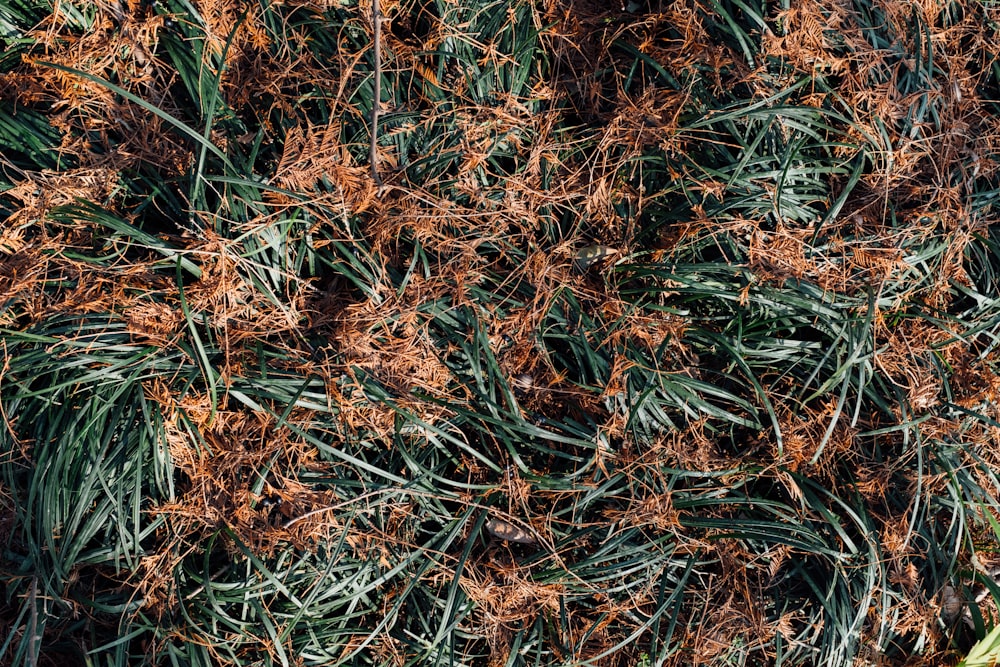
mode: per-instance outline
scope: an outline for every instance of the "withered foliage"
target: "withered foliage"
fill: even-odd
[[[382,1],[382,44],[373,46],[372,5],[365,0],[293,0],[259,4],[217,0],[103,0],[0,5],[0,37],[11,47],[0,60],[0,405],[3,419],[0,533],[6,540],[5,661],[49,665],[68,652],[98,648],[120,664],[587,664],[952,664],[997,610],[987,595],[1000,528],[996,329],[1000,318],[1000,233],[995,225],[1000,141],[1000,9],[978,1],[765,3],[554,0]],[[378,107],[378,189],[368,164],[369,116]],[[382,76],[382,100],[372,99],[373,77]]]

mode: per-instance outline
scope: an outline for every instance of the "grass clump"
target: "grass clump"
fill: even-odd
[[[990,633],[997,615],[996,335],[1000,320],[1000,238],[995,218],[999,38],[990,4],[629,2],[622,8],[576,0],[389,3],[376,45],[370,3],[6,2],[0,5],[0,296],[0,417],[4,661],[13,664],[328,665],[951,664]]]

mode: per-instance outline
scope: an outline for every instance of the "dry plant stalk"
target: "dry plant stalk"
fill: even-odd
[[[381,37],[382,25],[384,18],[381,13],[379,0],[372,0],[373,41],[374,57],[374,95],[371,116],[371,124],[369,154],[371,173],[373,179],[379,192],[383,191],[384,185],[379,172],[377,150],[379,116],[381,112],[381,88],[382,72],[381,49]]]

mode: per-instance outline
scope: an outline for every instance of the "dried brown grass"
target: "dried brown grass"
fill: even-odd
[[[205,53],[220,54],[231,35],[220,91],[230,107],[256,114],[281,152],[270,181],[279,188],[312,194],[305,201],[270,191],[262,214],[239,224],[237,232],[250,236],[293,206],[313,212],[317,229],[348,242],[356,240],[347,217],[363,220],[360,232],[387,266],[399,263],[400,238],[418,241],[430,259],[428,275],[414,277],[401,294],[386,282],[369,298],[356,298],[292,277],[281,306],[270,303],[251,282],[232,241],[211,232],[211,224],[172,240],[198,258],[205,274],[184,291],[187,303],[223,335],[222,384],[254,360],[254,343],[279,337],[300,366],[324,379],[344,430],[391,435],[397,408],[409,410],[430,424],[449,415],[449,408],[411,398],[412,391],[464,405],[471,399],[440,359],[420,306],[443,298],[455,309],[474,303],[467,288],[481,285],[488,274],[503,275],[503,285],[533,285],[535,300],[485,320],[491,335],[514,340],[499,362],[510,378],[527,372],[535,383],[525,405],[550,415],[583,409],[611,439],[628,439],[622,415],[601,407],[624,384],[630,361],[616,358],[602,396],[582,392],[533,349],[531,333],[540,329],[558,294],[568,289],[607,326],[594,344],[615,348],[627,340],[651,349],[667,338],[676,341],[662,371],[698,373],[682,342],[683,318],[653,318],[623,300],[609,282],[573,271],[574,251],[583,243],[602,243],[627,255],[638,251],[634,223],[623,225],[615,206],[627,205],[636,221],[660,198],[623,178],[636,158],[652,148],[671,156],[690,153],[713,136],[685,131],[680,120],[693,102],[692,92],[626,88],[615,41],[630,44],[682,81],[698,81],[719,93],[740,85],[760,98],[804,75],[823,75],[836,88],[803,92],[797,104],[835,107],[852,121],[844,131],[870,147],[874,167],[849,197],[840,217],[824,226],[825,250],[813,252],[814,229],[788,224],[770,230],[757,219],[718,220],[697,211],[662,239],[661,254],[705,233],[748,238],[748,267],[764,285],[807,280],[832,293],[851,295],[906,279],[906,249],[944,234],[949,245],[928,292],[895,291],[900,300],[947,308],[951,282],[965,283],[964,250],[989,223],[967,205],[972,179],[993,179],[1000,142],[996,115],[979,92],[1000,48],[1000,37],[983,21],[990,8],[969,3],[962,19],[942,28],[943,3],[872,2],[905,52],[917,52],[911,10],[917,11],[940,70],[937,127],[925,122],[904,136],[894,129],[915,109],[916,93],[902,94],[897,76],[915,66],[873,46],[857,23],[852,3],[802,2],[770,18],[782,33],[764,31],[759,62],[775,59],[785,67],[778,80],[761,65],[751,66],[704,26],[709,3],[676,2],[631,21],[605,3],[549,0],[532,13],[554,65],[552,77],[531,93],[554,108],[536,114],[513,96],[488,109],[473,106],[463,77],[439,79],[421,55],[455,35],[439,21],[415,45],[404,27],[422,13],[415,2],[388,7],[400,29],[385,34],[390,72],[414,71],[427,87],[406,91],[428,127],[437,121],[432,89],[454,102],[452,131],[461,137],[455,182],[412,184],[391,175],[389,194],[381,198],[334,121],[318,127],[295,110],[294,90],[326,90],[332,118],[358,116],[346,93],[364,73],[360,55],[344,48],[332,63],[290,46],[307,38],[291,32],[286,45],[274,45],[254,8],[241,21],[237,3],[215,0],[195,3],[205,20]],[[50,211],[80,199],[96,201],[128,218],[117,193],[118,181],[141,164],[155,167],[166,179],[182,175],[197,154],[156,116],[93,82],[28,61],[0,82],[11,101],[46,110],[65,139],[59,151],[77,165],[63,172],[21,173],[2,196],[17,208],[0,231],[0,287],[20,303],[23,319],[3,326],[23,326],[54,314],[122,312],[137,339],[171,347],[183,326],[179,293],[140,265],[104,268],[67,258],[65,250],[94,244],[93,230],[43,222]],[[242,480],[271,460],[289,517],[335,502],[279,472],[329,466],[262,414],[213,409],[205,393],[178,398],[158,385],[149,394],[174,425],[180,408],[204,435],[208,450],[196,452],[188,435],[171,426],[169,445],[174,464],[186,480],[176,500],[156,508],[171,528],[163,543],[191,544],[224,521],[247,543],[266,553],[286,541],[302,543],[322,520],[292,532],[268,523]],[[39,59],[90,72],[178,114],[176,73],[155,54],[165,18],[132,3],[98,2],[92,27],[82,32],[59,10],[34,31]],[[941,381],[926,361],[937,354],[951,365],[955,403],[1000,421],[995,409],[998,381],[968,343],[922,321],[890,326],[882,309],[874,315],[873,364],[897,385],[918,414],[933,409],[941,398]],[[767,622],[756,602],[767,581],[749,581],[745,565],[757,558],[737,544],[715,543],[721,569],[704,591],[704,617],[689,624],[687,664],[714,664],[739,638],[767,658],[769,639],[796,619]],[[861,431],[881,428],[883,417],[863,417],[856,428],[837,427],[813,473],[836,485],[835,464],[855,455],[861,493],[873,503],[908,601],[899,603],[899,631],[933,632],[933,602],[909,573],[912,545],[898,536],[904,516],[882,502],[891,472],[866,462]],[[513,627],[558,604],[559,587],[536,584],[513,563],[477,562],[459,580],[478,608],[475,624],[500,656]],[[806,471],[836,407],[829,397],[803,411],[779,392],[772,396],[784,436],[783,452],[763,434],[749,458],[765,453],[790,471]],[[626,442],[618,466],[675,465],[711,472],[743,462],[695,421],[646,452]],[[682,524],[667,497],[650,490],[620,515],[628,522],[680,532]],[[516,178],[494,174],[503,196],[474,179],[499,135],[507,139],[520,166]],[[354,377],[361,368],[401,398],[394,408],[342,397],[340,376]],[[609,601],[603,622],[570,612],[573,633],[590,635],[595,655],[616,641],[604,627],[621,612]],[[534,247],[548,211],[574,211],[580,221],[556,244]],[[150,557],[142,595],[162,605],[163,555]],[[303,331],[325,335],[336,354],[309,362]],[[701,192],[724,197],[725,183],[687,171],[678,174]],[[925,438],[950,437],[959,426],[936,418],[919,425]],[[995,443],[996,429],[983,423],[961,431],[966,442]],[[530,248],[523,261],[479,251],[484,245]],[[567,113],[564,103],[588,126],[578,137],[559,131]],[[391,173],[403,158],[382,145],[379,159]],[[561,174],[555,184],[544,185],[541,162]],[[594,146],[583,158],[565,159],[585,139]],[[220,149],[242,137],[211,136]],[[301,2],[298,11],[321,12],[325,5]],[[282,136],[272,118],[295,121]],[[532,507],[549,505],[549,492],[540,492]],[[77,286],[52,289],[53,275]],[[368,31],[362,6],[352,22]],[[935,494],[935,480],[924,478],[924,494]],[[309,413],[293,413],[290,420],[308,424]],[[968,172],[966,180],[950,181],[956,169]],[[544,527],[544,515],[523,518]],[[206,219],[226,212],[197,211]]]

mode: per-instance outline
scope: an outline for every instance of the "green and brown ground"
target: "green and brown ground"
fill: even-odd
[[[33,665],[954,665],[997,621],[1000,496],[1000,218],[1000,6],[989,0],[932,1],[594,0],[384,0],[378,69],[370,0],[0,0],[0,536],[3,540],[0,664]],[[376,76],[381,84],[375,165],[369,160]]]

